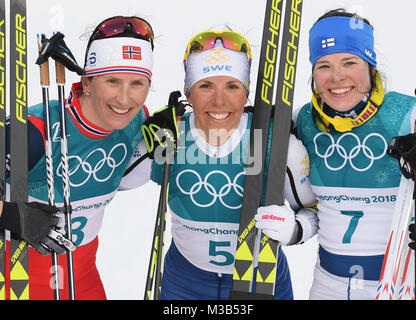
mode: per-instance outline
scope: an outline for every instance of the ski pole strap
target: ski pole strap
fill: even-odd
[[[75,58],[71,52],[63,39],[64,35],[58,31],[49,39],[43,34],[41,39],[42,47],[38,58],[35,63],[40,65],[47,61],[48,58],[51,57],[56,61],[63,64],[67,69],[76,73],[81,76],[85,74],[84,70],[78,65]]]
[[[180,91],[175,91],[170,94],[168,105],[157,111],[143,123],[141,129],[150,158],[155,160],[155,153],[159,161],[162,162],[166,156],[166,152],[170,152],[172,153],[176,150],[178,138],[178,126],[177,121],[180,120],[186,109],[185,104],[178,99],[181,95]],[[157,150],[159,146],[161,150]]]

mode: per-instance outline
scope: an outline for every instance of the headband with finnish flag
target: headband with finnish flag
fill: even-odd
[[[114,37],[95,40],[92,43],[89,49],[85,69],[85,76],[89,77],[114,74],[138,74],[147,77],[151,81],[152,74],[153,58],[151,43],[148,41],[140,39],[128,37]]]
[[[330,16],[319,21],[310,29],[309,38],[310,61],[313,67],[317,60],[323,56],[334,53],[345,52],[357,55],[373,66],[377,66],[376,54],[374,50],[374,39],[373,30],[371,26],[365,22],[354,17],[336,16]]]

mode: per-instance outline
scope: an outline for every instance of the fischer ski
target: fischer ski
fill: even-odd
[[[233,279],[233,285],[230,297],[232,299],[240,299],[239,293],[243,293],[251,292],[254,268],[253,264],[256,235],[256,231],[254,217],[257,209],[261,202],[264,171],[264,164],[266,155],[267,141],[267,134],[269,130],[269,125],[272,114],[272,107],[273,91],[275,79],[275,71],[277,68],[277,61],[279,44],[279,40],[281,32],[281,16],[283,0],[279,1],[267,0],[266,7],[259,67],[255,100],[255,105],[250,136],[250,153],[255,149],[254,143],[258,143],[256,134],[256,130],[260,130],[261,136],[261,171],[255,175],[246,175],[239,233],[236,252]],[[268,59],[266,55],[269,50],[272,59]],[[254,162],[252,166],[257,166]]]
[[[10,34],[13,35],[10,39],[10,59],[11,63],[10,72],[10,160],[10,201],[15,202],[24,202],[28,200],[28,157],[27,110],[28,106],[27,81],[27,29],[26,0],[11,0],[10,7]],[[10,300],[29,299],[29,270],[28,247],[25,241],[11,239],[10,245],[11,249],[10,256]]]
[[[2,44],[0,47],[0,201],[4,202],[6,199],[5,194],[6,196],[6,91],[6,53],[5,49],[6,39],[6,21],[5,0],[0,0],[0,44]],[[1,230],[0,235],[0,300],[5,300],[6,296],[5,285],[5,251],[6,247],[5,236],[5,232]]]
[[[233,278],[233,287],[230,295],[230,299],[273,299],[276,275],[278,243],[263,234],[256,240],[257,230],[254,226],[255,222],[254,217],[259,206],[275,204],[282,205],[284,200],[284,182],[287,163],[287,152],[292,118],[293,98],[302,9],[303,0],[269,0],[266,5],[265,22],[263,31],[262,46],[257,83],[253,121],[250,140],[250,152],[253,153],[257,129],[261,131],[261,173],[246,175],[245,186]],[[254,276],[254,266],[256,241],[261,241],[259,246],[257,274]],[[280,47],[280,60],[276,88],[274,84],[279,47]],[[274,117],[271,142],[268,141],[270,121]],[[283,3],[285,3],[283,30],[281,30],[282,11]],[[256,279],[256,293],[251,292],[254,278]],[[267,155],[267,149],[270,144],[272,150],[278,150]],[[272,101],[275,91],[277,91],[274,106]],[[279,46],[279,37],[282,32],[282,42]]]
[[[269,205],[274,204],[283,205],[284,201],[284,186],[287,163],[287,157],[292,118],[294,91],[295,82],[299,39],[300,35],[303,0],[286,1],[285,20],[285,27],[283,30],[280,62],[277,83],[277,92],[275,105],[273,130],[270,150],[275,150],[275,152],[270,152],[270,158],[268,168],[265,201],[264,205]],[[269,293],[274,294],[275,281],[276,277],[276,267],[278,243],[262,235],[260,244],[257,279],[256,293],[264,294]],[[273,267],[270,272],[268,270]]]

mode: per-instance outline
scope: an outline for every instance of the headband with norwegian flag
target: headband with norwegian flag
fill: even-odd
[[[151,82],[153,61],[153,55],[150,42],[140,39],[128,37],[116,37],[110,38],[100,39],[93,41],[89,49],[85,69],[85,76],[88,77],[113,74],[138,74],[147,77]]]

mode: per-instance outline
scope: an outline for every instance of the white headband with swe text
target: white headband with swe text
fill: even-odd
[[[184,92],[187,97],[191,88],[195,83],[203,79],[214,76],[229,76],[237,79],[245,86],[248,96],[250,81],[250,63],[246,53],[245,53],[223,48],[215,48],[191,54],[188,58],[186,63]]]

